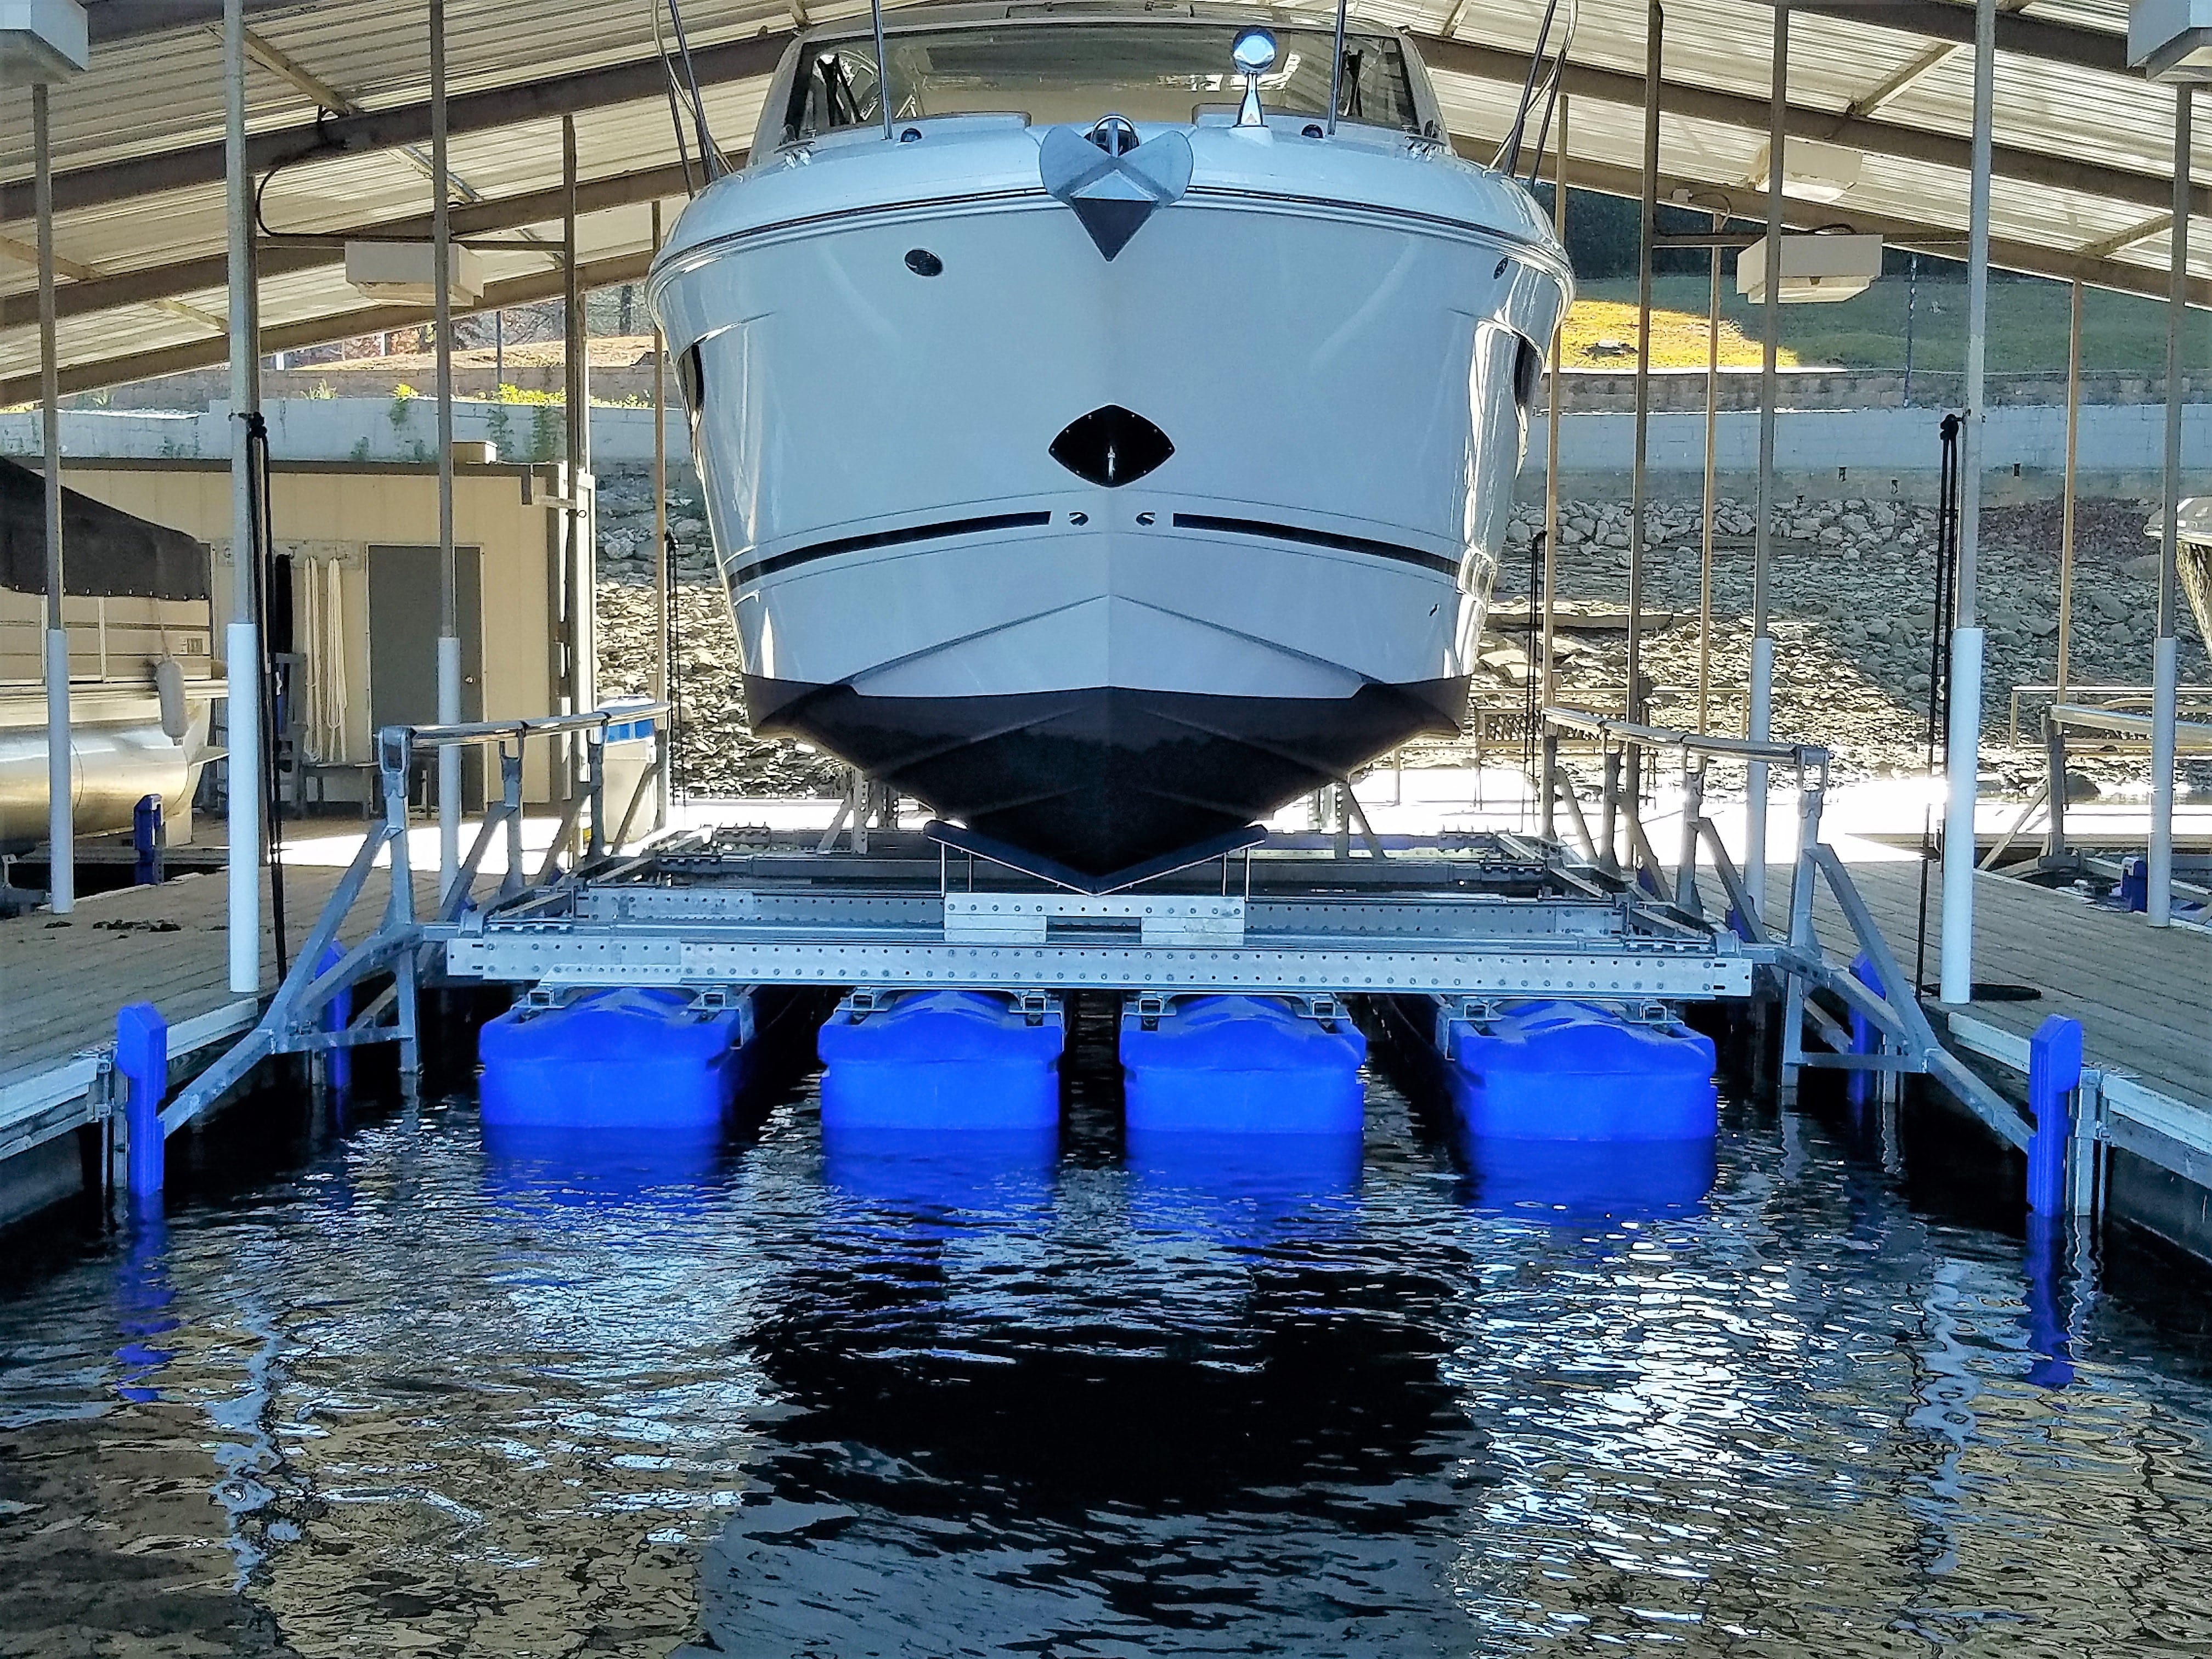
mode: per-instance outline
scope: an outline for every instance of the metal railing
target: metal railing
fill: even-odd
[[[2101,750],[2123,749],[2132,754],[2149,755],[2153,748],[2154,722],[2150,715],[2107,705],[2091,706],[2062,703],[2045,710],[2043,723],[2046,763],[2045,781],[1977,866],[1991,872],[2040,811],[2047,814],[2040,856],[2008,869],[2006,873],[2036,873],[2073,864],[2074,854],[2068,845],[2066,823],[2069,733],[2091,736]],[[2212,754],[2212,723],[2177,720],[2174,730],[2174,752],[2179,757]],[[2197,895],[2203,890],[2177,881],[2175,887]]]
[[[2070,684],[2063,689],[2055,684],[2014,686],[2010,697],[2008,731],[2008,745],[2017,747],[2020,742],[2020,726],[2023,697],[2050,697],[2055,704],[2063,695],[2069,708],[2117,710],[2150,709],[2154,698],[2154,688],[2147,684],[2107,685]],[[2193,712],[2212,716],[2212,688],[2182,687],[2177,692],[2177,708],[2185,714]]]
[[[1565,849],[1556,830],[1555,805],[1564,805],[1586,864],[1583,878],[1610,886],[1638,886],[1687,924],[1708,925],[1699,884],[1701,851],[1709,857],[1729,905],[1725,924],[1749,945],[1766,948],[1783,988],[1782,1089],[1794,1095],[1800,1068],[1840,1069],[1875,1073],[1887,1089],[1906,1073],[1935,1076],[2000,1138],[2025,1149],[2031,1128],[2014,1108],[1944,1046],[1840,858],[1820,836],[1831,752],[1819,744],[1772,743],[1638,724],[1580,709],[1551,707],[1543,710],[1542,839]],[[1801,820],[1784,921],[1778,932],[1763,914],[1704,806],[1706,767],[1716,759],[1789,767],[1796,772]],[[1642,823],[1641,767],[1624,767],[1624,759],[1650,750],[1681,755],[1683,797],[1679,857],[1671,869],[1656,854]],[[1595,836],[1571,780],[1559,765],[1559,739],[1568,733],[1595,741],[1603,765]],[[1825,884],[1859,949],[1854,963],[1832,958],[1819,939],[1813,918],[1817,890]],[[1809,995],[1825,990],[1871,1029],[1871,1048]],[[1825,1053],[1803,1047],[1807,1025],[1829,1046]]]
[[[496,747],[501,795],[488,805],[469,851],[437,899],[431,921],[452,924],[467,909],[483,860],[496,840],[506,842],[501,897],[570,878],[626,841],[638,806],[666,760],[666,702],[642,701],[617,708],[514,720],[385,727],[376,741],[385,815],[372,825],[254,1028],[234,1048],[179,1092],[160,1114],[164,1134],[173,1133],[246,1078],[262,1060],[283,1053],[326,1053],[385,1041],[398,1043],[402,1076],[414,1076],[419,1063],[418,1012],[423,939],[409,845],[409,775],[416,756],[448,748]],[[581,738],[586,750],[582,788],[571,790],[556,834],[532,883],[525,883],[522,789],[524,749],[532,739]],[[647,720],[653,722],[655,755],[641,774],[611,837],[604,805],[609,731],[628,732]],[[339,945],[339,934],[380,856],[389,860],[389,890],[380,924],[350,949]],[[380,972],[391,974],[391,983],[360,1009],[349,1006],[353,988]],[[587,807],[590,817],[580,848],[575,842]]]

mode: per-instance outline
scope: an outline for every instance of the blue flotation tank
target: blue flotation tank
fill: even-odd
[[[1494,1018],[1480,1023],[1439,1012],[1437,1042],[1453,1102],[1465,1133],[1481,1139],[1644,1142],[1710,1139],[1717,1133],[1716,1048],[1711,1039],[1673,1020],[1655,1024],[1632,1023],[1613,1009],[1586,1002],[1545,1000],[1512,1005]]]
[[[485,1024],[479,1035],[481,1119],[487,1125],[581,1129],[699,1127],[718,1126],[744,1085],[753,1032],[751,1000],[744,994],[720,1007],[695,1006],[692,994],[672,987],[596,990],[555,1008],[515,1007]]]
[[[1364,1090],[1359,1073],[1368,1048],[1364,1035],[1345,1018],[1324,1023],[1305,1016],[1281,998],[1216,994],[1176,1001],[1157,1016],[1145,1016],[1133,1004],[1124,1011],[1120,1029],[1120,1059],[1124,1072],[1126,1123],[1132,1132],[1357,1135],[1363,1121]]]
[[[952,990],[902,993],[886,1007],[864,1008],[849,998],[819,1030],[817,1053],[826,1068],[821,1084],[821,1118],[825,1133],[840,1129],[1011,1130],[1053,1127],[1059,1116],[1058,1061],[1065,1042],[1064,1013],[1058,1005],[1025,1012],[1003,994]]]

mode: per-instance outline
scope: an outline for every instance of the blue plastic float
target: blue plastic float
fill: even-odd
[[[1493,1018],[1480,1022],[1439,1013],[1437,1039],[1454,1104],[1464,1132],[1478,1139],[1580,1142],[1663,1142],[1710,1139],[1717,1134],[1716,1047],[1711,1039],[1671,1019],[1650,1024],[1631,1022],[1617,1011],[1594,1003],[1539,1000],[1510,1006]]]
[[[753,1032],[751,999],[743,994],[720,1007],[697,1006],[691,994],[674,988],[627,988],[592,992],[553,1009],[518,1006],[485,1024],[479,1036],[481,1116],[486,1127],[553,1129],[710,1129],[719,1125],[745,1083]]]
[[[1222,994],[1176,1001],[1155,1016],[1144,1013],[1133,1003],[1123,1013],[1118,1037],[1125,1083],[1125,1119],[1131,1133],[1358,1135],[1363,1121],[1364,1091],[1359,1071],[1368,1052],[1364,1036],[1342,1017],[1324,1024],[1304,1015],[1282,999]]]
[[[1065,1038],[1064,1012],[1058,1005],[1024,1011],[1004,995],[966,990],[901,994],[886,1006],[866,1007],[848,998],[819,1030],[817,1051],[825,1068],[821,1085],[821,1118],[825,1133],[848,1130],[1039,1130],[1057,1125],[1060,1098],[1058,1065]]]

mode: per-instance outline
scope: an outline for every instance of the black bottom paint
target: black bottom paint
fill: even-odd
[[[804,738],[980,833],[1096,876],[1172,853],[1266,816],[1415,735],[1457,730],[1468,684],[1460,677],[1401,685],[1368,684],[1349,698],[1276,698],[1108,689],[946,698],[865,697],[846,684],[823,686],[750,677],[744,682],[751,723],[759,733]]]

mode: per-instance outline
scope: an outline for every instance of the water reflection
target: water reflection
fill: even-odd
[[[0,1651],[125,1650],[160,1627],[181,1651],[832,1655],[1577,1651],[1655,1639],[1686,1653],[2187,1651],[2211,1645],[2212,1358],[2180,1323],[2087,1296],[2075,1239],[1992,1232],[1905,1199],[1890,1136],[1733,1105],[1718,1141],[1693,1153],[1583,1161],[1452,1143],[1377,1082],[1364,1148],[1123,1143],[1107,1051],[1081,1050],[1060,1142],[966,1148],[936,1158],[823,1137],[803,1089],[754,1133],[709,1143],[486,1140],[467,1103],[356,1124],[262,1191],[188,1204],[9,1282],[0,1315]]]
[[[1713,1139],[1640,1142],[1544,1141],[1462,1136],[1456,1141],[1480,1206],[1565,1225],[1580,1225],[1594,1220],[1650,1218],[1695,1212],[1711,1188],[1717,1177],[1717,1148]]]

